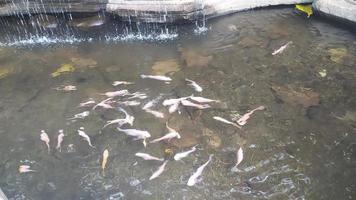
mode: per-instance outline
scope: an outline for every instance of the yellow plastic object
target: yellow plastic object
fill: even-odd
[[[70,64],[62,64],[60,68],[59,68],[54,72],[50,75],[53,77],[56,77],[64,73],[68,72],[72,72],[76,69]]]
[[[307,14],[308,18],[313,14],[312,5],[310,4],[306,5],[298,4],[294,6],[296,7],[295,8],[298,10],[303,12]]]

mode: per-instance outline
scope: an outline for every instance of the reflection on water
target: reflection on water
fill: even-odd
[[[176,40],[158,43],[134,42],[110,42],[96,39],[68,44],[22,48],[3,46],[0,50],[0,161],[0,186],[10,199],[351,199],[356,195],[354,179],[355,173],[356,73],[354,69],[356,62],[356,42],[353,33],[313,19],[307,19],[288,8],[276,10],[264,10],[241,13],[213,20],[206,26],[212,29],[202,36],[193,35],[191,27],[181,27]],[[162,120],[142,110],[140,106],[125,106],[126,110],[135,117],[133,128],[149,131],[154,139],[166,133],[165,122],[180,132],[182,139],[165,143],[151,144],[145,149],[140,141],[135,141],[116,130],[114,126],[102,129],[106,121],[122,117],[122,113],[113,110],[82,108],[78,104],[93,98],[97,102],[105,98],[99,94],[119,89],[127,89],[131,92],[139,91],[148,94],[148,99],[139,100],[142,105],[161,95],[160,103],[154,109],[165,113],[166,117]],[[181,113],[170,114],[161,104],[163,99],[192,95],[192,93],[223,102],[207,110],[181,109]],[[253,114],[242,130],[213,120],[212,116],[220,116],[227,119],[238,119],[242,114],[262,104],[267,109]],[[145,152],[160,157],[166,156],[169,161],[162,175],[151,181],[147,180],[161,164],[153,161],[145,161],[134,156],[135,152]],[[54,151],[50,155],[39,137],[41,129],[45,129],[51,140],[51,147],[55,146],[58,130],[63,128],[66,134],[61,152]],[[186,184],[189,176],[208,159],[209,154],[214,154],[214,158],[203,172],[202,181],[190,188]],[[171,151],[175,153],[187,150],[198,143],[198,150],[179,162],[173,161],[165,152]],[[173,78],[172,84],[140,79],[139,74],[165,74]],[[76,133],[80,126],[85,127],[86,133],[90,136],[95,149],[89,147]],[[244,150],[244,158],[237,172],[230,172],[236,161],[236,150],[241,146]],[[184,78],[193,79],[205,89],[200,95],[186,85]],[[103,149],[109,149],[110,155],[104,177],[100,168]],[[73,66],[75,70],[56,77],[50,75],[65,64]],[[34,173],[19,174],[17,170],[23,163],[38,171]],[[272,57],[272,52],[289,41],[294,41],[283,53]],[[90,109],[89,117],[72,121],[66,119]],[[76,85],[77,91],[59,91],[52,89],[63,85]],[[134,81],[134,85],[112,86],[113,82],[119,80]]]

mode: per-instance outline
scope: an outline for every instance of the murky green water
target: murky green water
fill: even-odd
[[[314,19],[309,19],[288,9],[262,10],[240,13],[210,21],[208,25],[211,29],[206,35],[194,36],[191,27],[182,27],[176,40],[165,42],[119,42],[111,43],[96,41],[47,47],[18,48],[14,47],[0,47],[0,58],[0,186],[10,199],[225,199],[353,199],[356,195],[354,178],[356,174],[356,38],[354,32]],[[135,117],[133,128],[148,130],[154,139],[166,133],[165,121],[180,132],[183,138],[166,143],[151,144],[145,149],[142,144],[117,131],[114,126],[100,130],[106,121],[123,115],[114,110],[78,108],[79,103],[92,98],[99,101],[105,98],[100,93],[126,88],[131,92],[145,92],[149,97],[142,101],[141,107],[123,107]],[[142,105],[161,94],[163,99],[198,94],[185,84],[184,78],[193,79],[203,87],[202,96],[223,101],[206,110],[182,109],[182,113],[168,114],[167,109],[160,104],[155,109],[165,112],[166,118],[158,119],[142,110]],[[177,152],[183,151],[198,143],[198,150],[179,163],[170,159],[163,174],[152,181],[147,180],[161,163],[152,161],[145,161],[134,156],[136,152],[144,152],[163,157],[167,148]],[[255,113],[241,130],[213,120],[213,115],[233,119],[260,105],[264,105],[267,109]],[[214,154],[213,160],[204,170],[201,182],[192,187],[186,185],[189,177],[200,165],[207,161],[209,154]],[[166,74],[173,78],[172,84],[140,79],[139,74]],[[72,64],[76,71],[55,77],[50,75],[63,64]],[[91,148],[77,134],[76,130],[81,126],[85,127],[96,149]],[[230,172],[231,167],[236,163],[236,151],[241,146],[244,151],[244,159],[239,166],[240,172]],[[61,152],[55,151],[58,129],[64,129],[66,135]],[[46,130],[50,137],[52,149],[50,155],[40,137],[40,129]],[[101,171],[102,152],[107,148],[110,153],[104,177]],[[91,110],[89,117],[74,122],[66,119],[86,110]],[[78,90],[70,92],[57,91],[52,89],[61,85],[76,85]],[[294,41],[283,53],[272,57],[272,52],[289,41]],[[19,174],[18,167],[24,163],[38,172]],[[134,81],[135,85],[112,87],[112,82],[119,80]]]

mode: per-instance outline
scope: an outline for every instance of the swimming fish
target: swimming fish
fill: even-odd
[[[119,127],[117,127],[117,131],[118,130],[125,133],[126,135],[130,136],[135,137],[136,140],[150,138],[151,136],[149,132],[147,131],[140,130],[134,129],[122,129]]]
[[[100,95],[104,95],[111,98],[114,97],[121,96],[125,96],[130,95],[129,91],[125,89],[126,90],[120,90],[111,92],[107,92]]]
[[[143,79],[153,79],[163,81],[165,81],[168,82],[173,80],[169,77],[160,75],[141,75],[139,76]]]
[[[19,169],[19,173],[36,172],[35,170],[31,170],[29,165],[20,165],[18,171]]]
[[[150,143],[154,143],[164,140],[172,140],[170,139],[175,138],[180,139],[181,137],[179,133],[175,130],[169,127],[168,124],[169,123],[166,123],[166,127],[169,131],[168,133],[161,137],[153,140],[151,141],[150,142]]]
[[[199,109],[203,109],[210,108],[211,106],[207,104],[196,104],[190,101],[186,100],[182,100],[181,103],[183,106],[193,107]]]
[[[103,174],[104,176],[105,174],[105,172],[104,171],[106,167],[107,161],[109,156],[109,152],[106,148],[103,153],[102,163],[101,166]]]
[[[214,116],[213,119],[214,119],[221,122],[232,125],[238,128],[242,128],[240,126],[235,123],[230,121],[218,116]]]
[[[121,81],[115,81],[111,84],[114,86],[123,85],[128,85],[135,84],[133,82]]]
[[[84,132],[84,127],[80,127],[79,131],[78,129],[77,131],[79,136],[83,137],[83,139],[87,141],[90,147],[95,148],[91,143],[90,137]]]
[[[186,79],[184,80],[188,82],[188,86],[189,85],[197,92],[202,92],[203,91],[202,87],[198,85],[195,81],[188,79]]]
[[[124,109],[119,107],[118,110],[124,112],[125,116],[125,118],[121,119],[121,118],[113,120],[111,120],[107,121],[107,122],[103,127],[102,129],[112,124],[118,124],[119,128],[120,127],[125,124],[130,124],[128,125],[132,126],[135,118],[134,117],[134,116],[129,115]]]
[[[196,151],[196,147],[198,145],[193,146],[190,150],[183,152],[178,153],[174,155],[174,160],[179,161],[177,160],[181,160],[181,159],[186,157],[190,154]]]
[[[207,99],[209,98],[202,97],[198,97],[191,95],[193,96],[191,96],[188,98],[199,103],[209,103],[216,102],[220,102],[219,100]]]
[[[290,41],[289,42],[282,46],[278,49],[273,52],[272,54],[273,56],[281,53],[291,44],[294,42]]]
[[[80,119],[84,119],[85,117],[89,116],[90,112],[88,111],[84,111],[84,112],[73,115],[75,116],[71,118],[68,118],[68,120]]]
[[[168,162],[168,160],[167,160],[160,166],[159,167],[157,170],[158,171],[155,171],[149,179],[150,180],[152,180],[156,178],[161,174],[162,174],[164,170],[166,165]]]
[[[85,107],[95,103],[95,101],[91,99],[85,102],[80,103],[78,107]]]
[[[111,109],[115,108],[113,107],[109,104],[107,103],[110,102],[111,102],[112,98],[108,98],[104,100],[95,105],[92,109],[93,110],[94,110],[98,107],[102,107],[106,109]]]
[[[149,109],[145,109],[145,112],[149,113],[153,115],[158,118],[164,118],[164,113],[157,111]]]
[[[67,86],[63,85],[62,86],[54,88],[52,88],[58,91],[73,91],[77,90],[76,86],[70,85],[65,85]]]
[[[164,161],[164,160],[163,158],[159,158],[154,156],[148,155],[150,154],[142,153],[139,152],[134,155],[138,157],[139,157],[145,160],[151,160],[160,161]]]
[[[63,141],[64,135],[65,137],[63,130],[59,130],[58,133],[59,131],[59,135],[57,137],[57,144],[56,148],[60,153],[61,151],[61,144]]]
[[[245,125],[247,122],[247,121],[254,112],[257,111],[264,110],[265,108],[264,106],[260,106],[256,108],[245,114],[240,118],[237,121],[237,123],[241,126]]]
[[[137,106],[141,104],[141,102],[137,101],[121,101],[123,102],[118,102],[118,104],[126,106]]]
[[[41,130],[40,139],[44,142],[45,142],[46,145],[48,149],[48,153],[50,153],[50,148],[49,144],[50,140],[48,134],[43,130]]]
[[[193,175],[191,175],[187,183],[188,186],[192,186],[196,184],[198,181],[198,179],[201,175],[205,167],[211,162],[213,156],[212,154],[208,156],[210,157],[209,158],[207,162],[202,165],[197,169]]]
[[[243,151],[241,147],[240,147],[237,152],[236,157],[236,162],[235,166],[231,168],[232,173],[233,172],[237,172],[239,171],[237,167],[242,161],[243,159]]]

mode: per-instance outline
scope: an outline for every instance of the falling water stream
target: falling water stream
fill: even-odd
[[[243,12],[192,25],[165,25],[131,22],[129,18],[124,23],[111,16],[95,18],[89,23],[84,21],[75,22],[76,17],[62,13],[54,19],[49,15],[0,19],[0,186],[9,199],[19,200],[32,199],[41,200],[58,199],[205,199],[209,200],[224,199],[354,199],[356,195],[355,175],[356,159],[356,41],[355,32],[345,27],[334,25],[315,17],[307,18],[290,7]],[[106,121],[124,116],[118,110],[112,109],[78,107],[79,103],[92,99],[98,102],[105,98],[102,93],[126,88],[131,92],[138,91],[147,94],[147,99],[140,99],[141,106],[121,106],[136,118],[131,128],[149,131],[154,139],[167,133],[165,126],[166,121],[181,134],[181,139],[143,146],[141,141],[136,141],[120,132],[113,125],[102,129]],[[169,114],[161,102],[165,99],[192,95],[221,100],[205,111],[181,107],[180,113]],[[261,105],[266,106],[265,110],[256,112],[241,129],[214,120],[213,115],[232,120]],[[145,161],[135,156],[135,152],[144,152],[169,159],[165,171],[153,181],[148,179],[162,163],[153,161]],[[191,187],[187,186],[188,177],[209,158],[210,153],[214,155],[210,164],[204,169],[200,182]],[[141,109],[144,104],[159,96],[161,100],[154,109],[165,113],[165,119],[157,118]],[[187,150],[197,144],[197,150],[182,161],[174,161],[169,152],[175,153]],[[173,79],[170,84],[154,80],[140,79],[141,74],[167,75]],[[77,133],[78,127],[84,127],[95,148],[91,148]],[[51,152],[47,152],[46,146],[40,139],[41,129],[46,130],[50,138]],[[55,149],[59,129],[64,129],[65,135],[61,153]],[[245,155],[236,172],[230,170],[236,164],[236,150],[241,147]],[[185,83],[184,78],[195,80],[203,89],[202,93],[196,92]],[[104,175],[101,169],[103,149],[108,149],[110,153]],[[53,78],[52,73],[64,65],[70,66],[74,69]],[[18,165],[30,165],[35,172],[19,174]],[[54,90],[63,85],[75,85],[77,90],[68,92]],[[91,111],[87,118],[75,120],[67,119],[84,111]],[[281,53],[273,57],[271,53],[289,41],[293,42]],[[113,86],[113,81],[132,81],[135,85]],[[203,34],[194,34],[202,25],[206,29]]]

